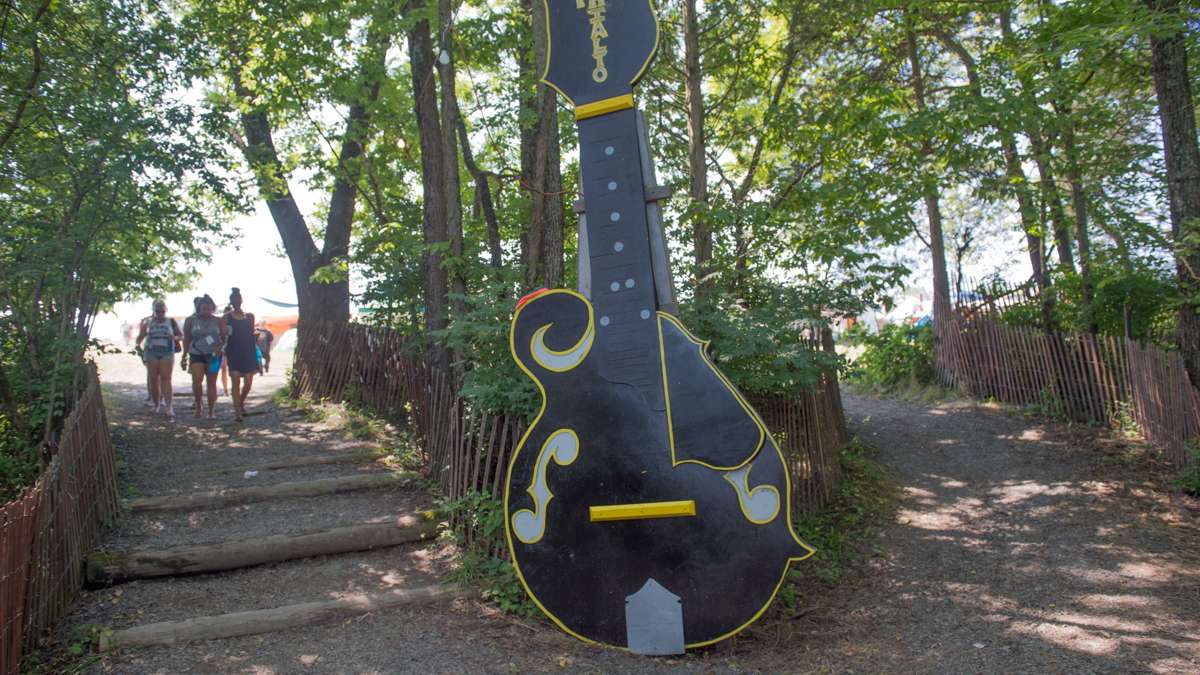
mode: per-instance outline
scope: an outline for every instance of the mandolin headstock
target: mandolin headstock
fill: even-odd
[[[546,8],[549,51],[543,81],[560,92],[576,107],[631,93],[633,86],[649,66],[657,49],[659,28],[652,0],[541,0]]]

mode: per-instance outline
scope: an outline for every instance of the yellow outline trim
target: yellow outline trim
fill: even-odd
[[[529,487],[526,491],[533,498],[535,509],[522,509],[513,513],[512,520],[520,513],[527,512],[538,518],[538,510],[546,512],[555,495],[549,487],[548,473],[550,468],[550,459],[560,466],[568,466],[574,463],[582,449],[577,433],[573,429],[561,428],[551,433],[547,438],[538,454],[535,464],[535,471]],[[551,442],[556,440],[564,433],[573,437],[576,445],[576,456],[571,461],[564,463],[560,462],[556,454],[552,454],[546,461],[545,469],[539,477],[536,467],[541,465],[542,456],[546,454]],[[534,491],[539,479],[545,484],[547,496],[545,503],[539,505]],[[546,513],[542,513],[543,526],[541,532],[535,540],[527,541],[518,537],[525,545],[537,544],[544,537]]]
[[[601,644],[628,652],[628,647],[620,647],[599,643],[572,630],[542,604],[523,577],[513,542],[512,532],[508,517],[511,480],[513,469],[525,443],[535,430],[545,411],[547,400],[545,388],[523,362],[516,356],[514,329],[521,311],[542,297],[557,293],[565,293],[576,297],[586,304],[589,312],[589,322],[592,315],[592,304],[579,293],[566,289],[557,289],[536,297],[516,310],[510,329],[509,344],[510,352],[518,366],[535,384],[541,397],[541,403],[538,413],[530,424],[510,460],[506,476],[504,493],[505,535],[510,557],[519,582],[535,605],[556,625],[567,634],[587,644]],[[812,556],[816,551],[795,534],[792,519],[790,474],[786,459],[772,438],[770,444],[782,464],[785,483],[785,498],[783,505],[787,518],[787,529],[796,543],[808,552],[804,556],[790,557],[783,567],[779,580],[771,595],[756,614],[740,626],[714,639],[685,645],[685,649],[692,649],[715,644],[741,632],[760,619],[773,603],[786,579],[792,563],[802,561]],[[761,420],[755,412],[755,418],[761,426]]]
[[[696,507],[694,499],[677,501],[614,505],[596,506],[589,507],[590,522],[600,522],[696,516]]]
[[[578,121],[611,113],[622,110],[631,109],[635,107],[632,93],[596,101],[578,106],[575,110],[575,119]]]
[[[572,107],[576,107],[575,101],[563,91],[546,79],[551,61],[552,44],[549,15],[549,0],[541,0],[544,8],[544,15],[546,27],[546,54],[545,65],[539,81],[558,92]],[[661,26],[657,14],[657,8],[652,0],[647,0],[655,26],[655,42],[650,52],[642,66],[629,83],[632,88],[643,76],[656,56],[661,39]]]
[[[658,328],[659,336],[660,364],[667,418],[669,443],[673,467],[688,463],[693,463],[718,471],[735,471],[749,464],[759,453],[769,433],[762,421],[740,394],[732,383],[722,374],[708,358],[706,351],[709,342],[698,339],[675,317],[663,312],[658,312],[659,322]],[[726,387],[759,429],[760,437],[753,452],[748,455],[747,459],[736,465],[727,467],[714,465],[698,460],[677,461],[672,417],[669,386],[665,356],[665,345],[661,322],[663,318],[676,325],[687,339],[699,347],[702,360]]]
[[[583,295],[568,289],[555,289],[539,295],[517,308],[510,325],[509,346],[511,355],[518,366],[534,383],[540,393],[541,403],[537,414],[533,419],[512,455],[506,475],[503,504],[505,516],[505,536],[513,567],[521,586],[537,607],[556,625],[566,633],[588,644],[601,644],[573,631],[543,605],[523,577],[515,550],[511,523],[508,516],[510,491],[513,469],[524,448],[526,441],[534,432],[545,411],[547,403],[546,391],[540,381],[517,355],[515,348],[515,328],[522,311],[543,298],[556,294],[566,294],[574,296],[583,302],[588,309],[589,327],[592,327],[593,309],[591,304]]]

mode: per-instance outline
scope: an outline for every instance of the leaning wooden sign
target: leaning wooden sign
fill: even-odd
[[[794,535],[790,520],[790,486],[784,458],[756,412],[709,360],[705,346],[678,321],[656,200],[665,192],[656,186],[640,113],[634,107],[633,88],[657,51],[658,23],[649,0],[545,0],[550,47],[544,79],[574,106],[578,126],[584,207],[580,222],[580,291],[544,290],[521,301],[511,324],[510,343],[514,359],[541,391],[541,408],[511,460],[505,490],[506,535],[517,574],[532,599],[559,627],[578,638],[651,654],[672,654],[724,640],[750,625],[765,611],[784,580],[790,561],[805,559],[813,551]]]

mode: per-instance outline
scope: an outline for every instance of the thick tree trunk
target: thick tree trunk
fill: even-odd
[[[927,213],[929,241],[932,260],[934,319],[935,326],[939,327],[944,326],[951,308],[948,275],[946,262],[942,216],[936,182],[928,186],[924,199]],[[907,43],[909,60],[911,68],[911,83],[918,112],[924,113],[928,110],[923,69],[915,32],[910,27],[907,31]],[[927,160],[933,156],[934,150],[932,144],[928,139],[922,143],[921,153]]]
[[[364,141],[370,134],[371,123],[370,108],[378,100],[385,71],[384,62],[391,40],[376,20],[368,27],[365,51],[359,69],[359,93],[351,103],[338,155],[338,163],[324,231],[322,248],[318,249],[288,185],[288,178],[273,141],[273,131],[266,109],[258,104],[255,92],[242,81],[240,69],[233,72],[235,94],[247,108],[241,117],[245,143],[244,155],[258,177],[259,188],[279,232],[292,268],[301,324],[310,320],[346,323],[350,317],[350,298],[348,277],[327,283],[315,283],[311,278],[317,270],[334,263],[347,262],[353,221],[357,206],[358,186],[363,170]]]
[[[708,186],[705,131],[705,114],[702,87],[698,19],[696,11],[697,0],[684,0],[683,7],[685,94],[688,119],[688,152],[690,215],[692,227],[696,288],[698,295],[711,286],[707,279],[712,255],[712,233],[708,218]]]
[[[437,60],[440,85],[441,135],[443,159],[443,185],[446,214],[446,234],[449,244],[450,257],[457,262],[448,272],[449,280],[449,303],[453,320],[462,320],[466,313],[465,297],[466,285],[461,269],[464,250],[460,175],[458,160],[457,127],[461,118],[456,93],[456,77],[454,57],[453,16],[450,0],[438,0],[438,8],[440,31],[440,48]],[[461,378],[463,367],[461,355],[456,349],[452,355],[456,375]]]
[[[435,79],[433,44],[428,20],[422,19],[414,24],[408,34],[408,40],[415,113],[422,161],[423,215],[423,240],[426,248],[423,263],[425,314],[425,331],[430,340],[430,360],[435,367],[448,372],[449,356],[433,333],[447,328],[447,315],[448,275],[444,265],[445,257],[440,250],[448,240],[445,184],[446,166]],[[419,12],[422,3],[418,2],[412,9]]]
[[[531,288],[538,286],[553,288],[561,287],[563,283],[564,257],[563,231],[564,221],[556,91],[539,81],[533,103],[537,121],[531,138],[532,154],[530,161],[531,174],[523,174],[530,177],[531,206],[528,245],[531,254],[527,268],[527,286]],[[535,74],[541,75],[545,68],[548,44],[544,3],[538,1],[530,3]]]
[[[1192,383],[1200,387],[1200,246],[1190,242],[1200,233],[1200,150],[1198,146],[1195,115],[1189,71],[1184,19],[1179,0],[1146,0],[1146,5],[1158,13],[1166,27],[1151,34],[1152,69],[1161,122],[1173,237],[1178,246],[1176,257],[1177,274],[1182,298],[1178,313],[1179,345]]]

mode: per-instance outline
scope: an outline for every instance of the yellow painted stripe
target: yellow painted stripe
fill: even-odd
[[[696,514],[695,504],[693,500],[616,505],[590,507],[590,521],[595,522],[691,516]]]
[[[635,107],[632,93],[581,105],[576,108],[575,115],[577,121]]]

